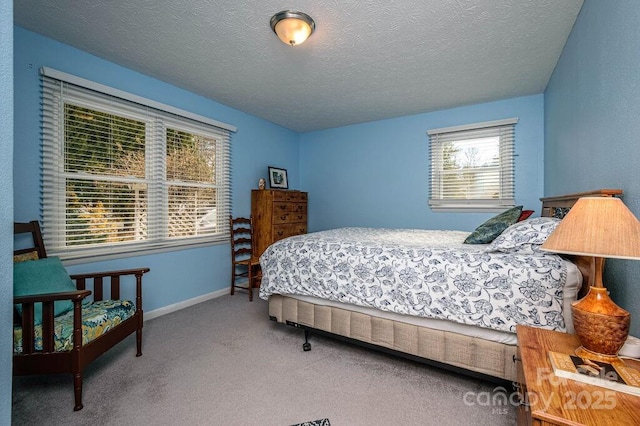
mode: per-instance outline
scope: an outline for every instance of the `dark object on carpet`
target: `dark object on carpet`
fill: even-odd
[[[324,419],[317,420],[296,424],[290,426],[330,426],[330,423],[328,417]]]

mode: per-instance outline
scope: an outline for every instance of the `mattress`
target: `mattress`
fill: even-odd
[[[404,323],[413,324],[472,335],[498,342],[513,342],[516,322],[563,331],[572,331],[569,303],[575,299],[581,284],[581,275],[575,265],[555,255],[541,254],[526,255],[487,252],[485,246],[461,244],[468,233],[455,231],[395,230],[364,228],[344,228],[289,238],[271,245],[260,258],[264,277],[259,295],[266,300],[272,293],[296,297],[313,297],[307,301],[328,306],[347,306],[348,310],[359,309],[379,317],[387,315]]]
[[[371,316],[427,328],[454,333],[461,335],[509,345],[517,345],[516,333],[469,325],[446,320],[406,315],[350,304],[346,304],[311,296],[288,294],[287,297],[319,306],[325,306],[338,308]],[[582,281],[582,276],[576,265],[566,260],[567,266],[567,279],[563,295],[563,315],[568,333],[574,333],[571,311],[571,303],[576,300]]]

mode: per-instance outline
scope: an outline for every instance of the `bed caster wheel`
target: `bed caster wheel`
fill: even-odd
[[[303,351],[309,351],[311,350],[311,346],[309,342],[310,332],[308,329],[305,329],[304,332],[305,341],[302,346],[303,347]]]

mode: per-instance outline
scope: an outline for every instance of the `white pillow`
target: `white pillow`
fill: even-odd
[[[489,252],[496,252],[527,254],[537,254],[544,253],[539,248],[562,220],[550,217],[539,217],[518,222],[505,229],[485,250]]]

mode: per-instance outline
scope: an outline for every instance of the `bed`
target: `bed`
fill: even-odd
[[[271,320],[306,330],[304,350],[309,350],[308,332],[318,332],[420,361],[491,379],[515,381],[516,324],[525,324],[560,331],[573,331],[569,305],[580,296],[580,288],[588,288],[594,259],[586,257],[566,258],[540,251],[539,247],[578,198],[585,196],[614,196],[622,194],[621,190],[598,190],[563,196],[542,198],[541,217],[527,219],[510,226],[489,244],[462,244],[470,232],[396,229],[347,228],[317,232],[288,238],[272,244],[260,258],[263,274],[260,297],[269,301],[269,316]]]

